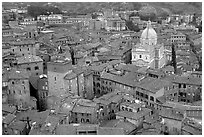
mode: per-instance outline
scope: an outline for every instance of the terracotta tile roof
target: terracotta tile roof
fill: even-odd
[[[162,105],[164,106],[176,109],[183,110],[202,110],[202,106],[198,106],[194,105],[196,106],[190,105],[186,105],[180,102],[175,102],[167,101]]]
[[[71,124],[67,124],[65,125],[58,125],[56,129],[56,135],[76,135],[76,127]]]
[[[102,127],[115,128],[119,128],[123,129],[125,134],[127,134],[134,130],[135,129],[135,125],[127,121],[124,122],[124,121],[120,119],[117,119],[108,121],[103,125],[102,126]]]
[[[164,110],[159,112],[159,115],[164,118],[178,120],[178,121],[182,121],[184,118],[184,116],[183,115],[178,113],[178,114],[172,111],[172,109],[167,109],[169,110],[166,109]]]
[[[26,41],[21,41],[9,42],[9,44],[16,46],[20,46],[26,44],[35,44],[37,42],[33,40],[24,40]]]
[[[158,79],[150,77],[147,77],[145,78],[139,82],[139,86],[138,87],[145,89],[153,93],[155,93],[159,90],[165,87],[166,85],[167,87],[170,83],[169,81]]]
[[[12,106],[10,106],[7,104],[2,104],[2,111],[5,112],[10,113],[14,113],[16,111],[16,107]]]
[[[143,117],[144,116],[149,115],[151,111],[151,110],[147,108],[143,108],[142,110],[136,113],[134,112],[124,111],[120,111],[116,113],[116,117],[117,116],[125,117],[130,119],[137,120]]]
[[[49,131],[51,134],[53,132],[59,122],[60,118],[59,120],[59,117],[53,116],[48,116],[45,121],[45,124],[42,126],[41,131]]]
[[[197,130],[194,128],[190,126],[183,126],[181,130],[185,130],[184,131],[189,133],[193,135],[202,135],[202,131]]]
[[[17,117],[13,114],[8,114],[7,116],[3,117],[3,121],[2,122],[8,125],[9,124],[13,121],[15,121],[13,120]]]
[[[17,58],[17,63],[19,64],[30,63],[43,62],[43,61],[39,56],[29,55],[27,56],[25,56]]]
[[[99,127],[98,131],[98,135],[125,135],[125,132],[123,128],[109,127]]]
[[[101,78],[107,79],[113,81],[124,84],[125,85],[127,85],[133,87],[137,86],[137,82],[130,79],[128,79],[125,77],[123,77],[119,76],[104,72],[101,76]]]
[[[90,107],[78,105],[77,105],[73,108],[72,112],[81,113],[83,113],[92,114],[96,112],[96,109],[94,107]]]
[[[191,85],[202,86],[202,79],[201,78],[193,77],[188,77],[180,76],[176,76],[174,80],[173,78],[173,83],[175,83],[187,84]]]
[[[27,123],[25,123],[27,122],[18,121],[11,123],[11,126],[10,124],[8,128],[14,129],[19,131],[23,131],[26,127]]]

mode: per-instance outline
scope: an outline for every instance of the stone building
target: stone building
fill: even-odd
[[[41,111],[43,111],[47,109],[47,104],[48,88],[48,80],[47,76],[42,74],[43,75],[37,76],[31,76],[29,79],[31,86],[30,85],[31,94],[30,92],[31,96],[34,96],[37,100],[37,109]]]
[[[69,70],[65,76],[64,79],[64,85],[66,85],[65,88],[66,92],[73,93],[71,94],[77,95],[83,97],[84,95],[84,77],[83,70],[75,68],[74,68],[70,70]]]
[[[143,66],[153,68],[162,68],[165,64],[165,56],[164,47],[162,43],[161,44],[157,42],[157,34],[153,28],[152,28],[150,20],[149,22],[148,20],[146,29],[143,31],[140,39],[140,43],[136,44],[137,45],[132,48],[132,64],[134,64],[138,66]]]
[[[99,109],[97,104],[94,102],[89,100],[83,99],[79,99],[79,100],[73,108],[71,112],[71,123],[83,123],[94,124],[98,123],[98,117],[97,110]]]
[[[171,35],[171,40],[170,38],[171,42],[172,43],[185,42],[186,42],[186,35],[185,35],[180,32],[176,32]]]
[[[13,50],[12,52],[16,54],[21,56],[36,55],[36,50],[39,49],[39,46],[35,41],[31,40],[27,40],[25,41],[9,42],[10,45],[14,47],[18,47],[14,49]]]
[[[29,56],[24,56],[17,58],[17,68],[24,69],[26,69],[29,73],[31,77],[32,74],[32,76],[36,75],[37,76],[43,74],[43,61],[39,56],[31,55],[27,55]]]
[[[66,92],[64,80],[65,75],[70,71],[72,67],[72,63],[71,60],[55,60],[47,63],[47,67],[48,83],[49,95],[53,95],[58,96],[65,94]]]
[[[19,108],[18,109],[24,108],[28,108],[30,104],[30,96],[29,81],[29,77],[28,73],[24,70],[21,70],[13,69],[8,71],[8,103],[11,104],[15,105]]]

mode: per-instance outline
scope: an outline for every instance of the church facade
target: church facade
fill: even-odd
[[[133,65],[144,67],[156,69],[162,68],[165,64],[166,60],[165,59],[164,45],[161,43],[157,43],[157,34],[151,25],[151,21],[148,21],[147,23],[147,27],[144,29],[140,38],[140,43],[137,43],[132,49],[132,64],[135,64]]]

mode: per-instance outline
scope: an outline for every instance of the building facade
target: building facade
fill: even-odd
[[[17,67],[21,69],[26,69],[29,73],[29,74],[34,76],[35,75],[37,76],[43,74],[43,61],[40,57],[32,55],[27,55],[29,56],[24,56],[17,58]]]
[[[154,29],[152,28],[151,23],[149,20],[147,23],[147,28],[143,31],[140,39],[140,43],[138,44],[136,44],[136,46],[132,48],[132,64],[134,64],[137,66],[143,66],[153,68],[162,68],[165,64],[166,60],[165,59],[165,55],[164,48],[163,44],[158,44],[157,41],[157,35]]]
[[[12,46],[16,47],[18,48],[15,48],[11,51],[14,53],[21,56],[36,55],[36,51],[39,47],[37,43],[34,41],[28,40],[30,41],[26,41],[12,42],[8,43]]]
[[[13,70],[9,70],[8,75],[8,103],[11,104],[15,105],[20,109],[28,108],[30,104],[30,97],[29,80],[29,76],[25,70],[21,70],[11,69]]]
[[[64,82],[64,78],[68,71],[69,72],[71,70],[72,64],[71,60],[54,60],[56,61],[52,61],[47,63],[47,67],[48,83],[49,95],[53,95],[58,96],[62,95],[66,93],[66,88],[64,87],[66,87]]]

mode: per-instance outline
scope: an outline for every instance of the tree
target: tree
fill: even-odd
[[[131,3],[133,6],[135,11],[136,10],[140,10],[142,6],[142,4],[138,2],[133,2]]]
[[[37,18],[37,16],[42,15],[48,15],[52,13],[55,14],[60,14],[61,12],[58,8],[51,6],[31,6],[33,5],[29,6],[27,10],[28,10],[28,15],[33,16],[31,17]]]
[[[73,45],[68,46],[70,47],[70,50],[69,51],[71,55],[72,65],[75,65],[74,54],[74,50],[72,46]]]
[[[150,20],[151,21],[155,21],[157,17],[156,14],[152,13],[151,13],[147,15],[140,15],[141,20],[145,20],[146,21]]]
[[[172,65],[174,68],[174,73],[177,74],[177,70],[176,57],[175,45],[176,44],[172,43]]]
[[[127,26],[129,30],[133,31],[138,32],[140,31],[139,27],[135,25],[134,24],[132,21],[128,20],[126,22],[126,26]]]
[[[143,7],[142,7],[139,13],[141,20],[146,20],[147,22],[150,18],[151,21],[155,21],[157,17],[157,12],[155,8],[151,6],[145,6]]]

